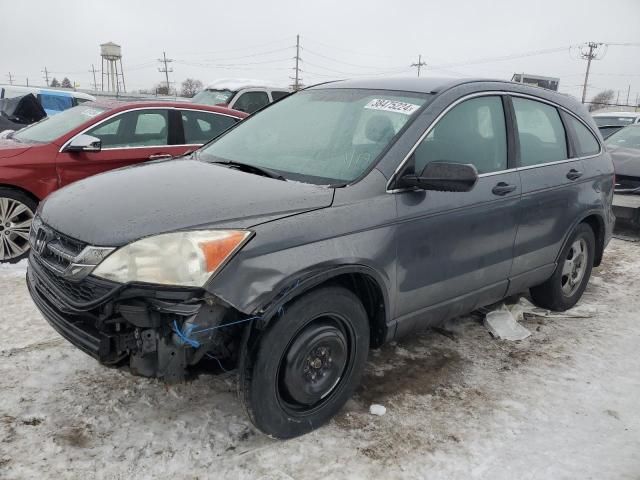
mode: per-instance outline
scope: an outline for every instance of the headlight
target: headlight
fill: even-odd
[[[218,230],[205,231],[177,232],[145,238],[120,248],[104,260],[92,273],[96,276],[122,283],[133,282],[143,282],[159,284],[201,287],[228,259],[244,245],[251,235],[250,231]]]

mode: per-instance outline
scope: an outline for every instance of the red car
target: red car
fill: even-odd
[[[203,145],[248,115],[245,113],[221,107],[174,102],[89,102],[53,116],[11,134],[6,139],[0,139],[0,262],[16,262],[28,254],[28,233],[38,202],[55,190],[77,180],[102,172],[150,160],[180,156]]]

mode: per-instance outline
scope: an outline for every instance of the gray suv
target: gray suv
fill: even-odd
[[[238,369],[240,398],[255,426],[274,437],[289,438],[317,428],[337,413],[357,387],[370,348],[528,289],[537,305],[554,310],[570,309],[581,297],[593,267],[599,265],[612,231],[613,165],[594,122],[584,108],[571,98],[539,88],[498,81],[411,78],[344,81],[312,86],[264,109],[185,158],[146,164],[91,177],[55,192],[41,204],[33,224],[27,280],[32,297],[52,327],[80,349],[107,365],[127,363],[133,373],[181,382],[197,362]]]

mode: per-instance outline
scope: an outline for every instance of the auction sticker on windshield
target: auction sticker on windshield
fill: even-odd
[[[408,115],[410,115],[420,108],[420,106],[414,104],[398,101],[389,100],[383,99],[374,99],[367,103],[364,108],[368,109],[386,111],[401,113]]]

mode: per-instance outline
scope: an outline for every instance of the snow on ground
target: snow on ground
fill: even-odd
[[[554,479],[640,479],[640,300],[638,282],[640,275],[640,244],[613,239],[602,266],[596,270],[579,309],[597,313],[589,318],[529,318],[522,323],[534,334],[519,343],[492,339],[478,319],[470,317],[448,323],[445,329],[427,332],[372,352],[368,369],[358,394],[329,425],[298,439],[282,442],[265,437],[250,425],[235,397],[234,376],[202,374],[192,382],[170,387],[153,380],[131,376],[127,371],[103,367],[58,337],[39,315],[29,299],[23,280],[24,266],[0,269],[0,478],[220,478],[301,479],[305,478]],[[387,407],[385,416],[371,416],[368,408],[374,403]]]

